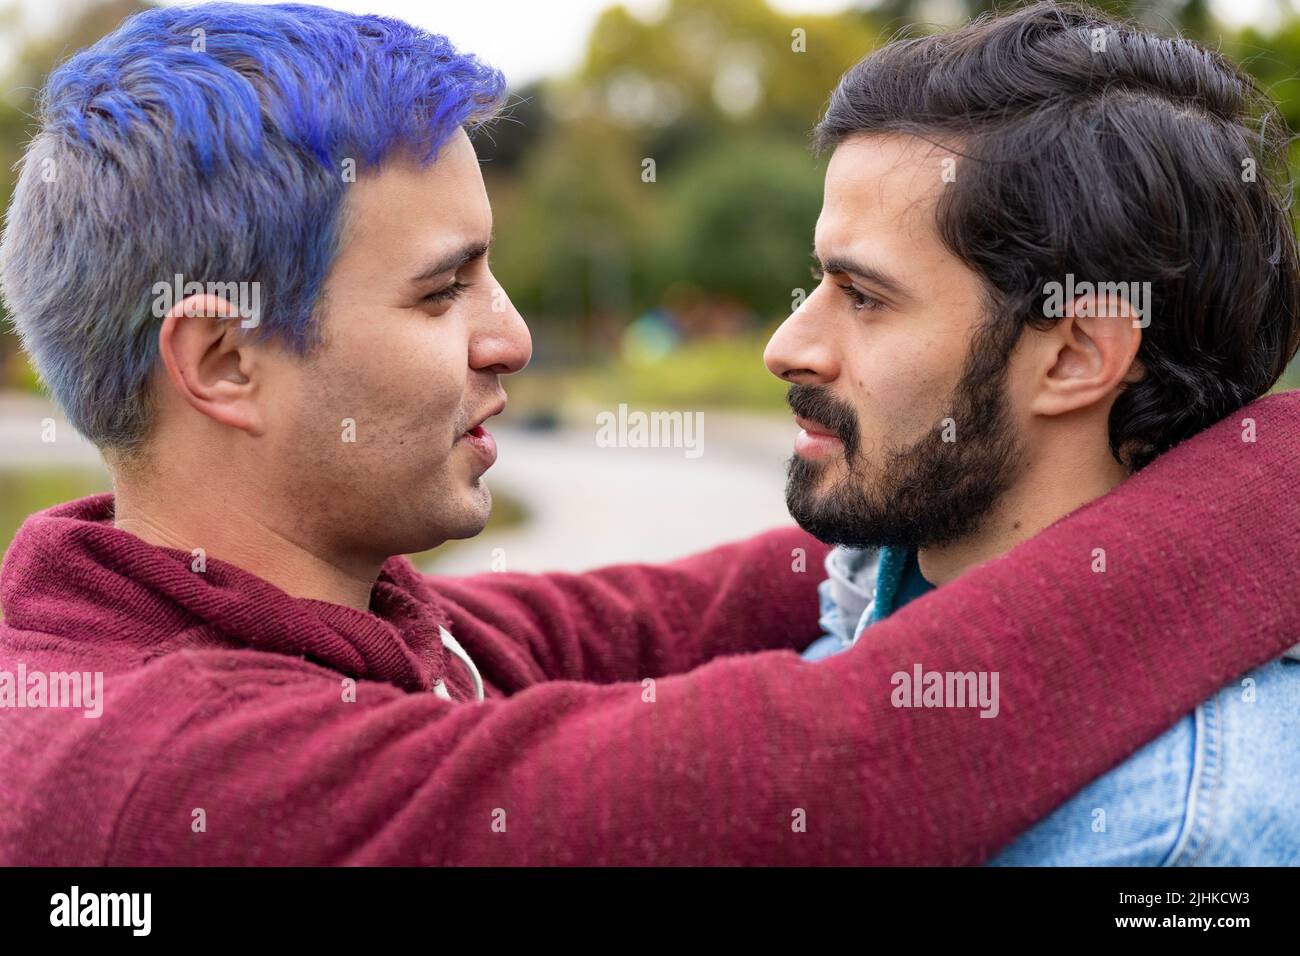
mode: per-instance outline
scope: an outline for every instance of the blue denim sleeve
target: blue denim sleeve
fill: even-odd
[[[1159,866],[1164,864],[1177,844],[1186,819],[1194,763],[1195,721],[1191,714],[1121,764],[1094,781],[990,860],[989,866]]]
[[[1300,866],[1300,662],[1289,655],[1248,673],[1197,709],[1198,769],[1192,788],[1190,820],[1168,864],[1175,866]]]

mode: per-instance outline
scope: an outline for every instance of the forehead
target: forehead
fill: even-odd
[[[345,241],[338,265],[346,265],[344,258],[370,258],[378,265],[399,269],[453,247],[475,240],[486,241],[491,231],[491,210],[474,148],[463,131],[458,131],[441,149],[434,162],[423,166],[414,156],[399,154],[389,157],[377,171],[359,174],[356,182],[349,185],[345,201]]]
[[[915,137],[899,135],[854,136],[837,146],[827,167],[823,208],[817,226],[817,247],[822,256],[864,250],[864,244],[876,257],[893,249],[901,252],[941,244],[935,226],[935,207],[945,188],[945,174],[954,158],[952,152]]]

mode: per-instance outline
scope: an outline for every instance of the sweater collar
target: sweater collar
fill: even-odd
[[[354,678],[387,681],[408,690],[430,690],[444,675],[448,656],[439,631],[449,623],[421,576],[404,556],[387,560],[372,591],[369,612],[320,600],[295,597],[235,565],[208,557],[203,572],[190,570],[195,558],[188,552],[156,546],[113,526],[114,499],[111,493],[76,500],[30,516],[18,532],[0,570],[0,603],[8,626],[81,640],[124,642],[157,652],[201,628],[227,645],[303,657]]]

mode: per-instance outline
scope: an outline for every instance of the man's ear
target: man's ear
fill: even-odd
[[[1034,414],[1058,415],[1108,401],[1120,386],[1140,379],[1143,371],[1137,355],[1141,342],[1143,323],[1134,321],[1136,314],[1126,300],[1120,297],[1090,294],[1078,297],[1066,305],[1065,314],[1043,337],[1042,375],[1030,408]]]
[[[257,387],[255,353],[241,324],[241,316],[234,306],[219,296],[205,294],[190,296],[175,304],[164,316],[159,336],[159,352],[172,388],[193,408],[213,420],[256,436],[263,433],[265,424],[257,398]]]

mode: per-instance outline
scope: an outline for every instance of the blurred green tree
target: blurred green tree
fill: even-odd
[[[38,92],[53,67],[76,51],[91,44],[114,29],[123,19],[150,6],[138,0],[109,0],[89,7],[72,19],[66,28],[53,38],[39,38],[19,46],[17,54],[0,77],[0,208],[8,208],[22,151],[34,128]],[[18,342],[0,301],[0,386],[35,387],[36,380],[19,349]],[[18,26],[17,8],[11,8],[0,19],[0,23],[11,36]]]

